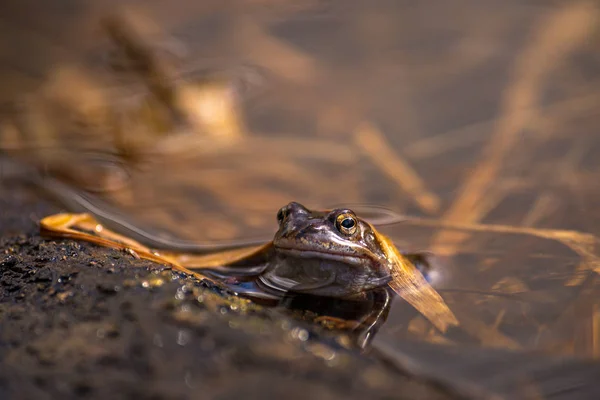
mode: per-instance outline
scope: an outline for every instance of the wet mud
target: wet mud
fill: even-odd
[[[45,214],[58,211],[52,204],[39,200],[27,189],[2,186],[0,210],[0,392],[1,399],[89,398],[186,399],[286,398],[357,399],[372,398],[443,399],[460,398],[444,389],[400,373],[365,354],[361,355],[347,349],[326,333],[224,293],[213,287],[125,253],[76,242],[46,240],[37,234],[37,219]]]

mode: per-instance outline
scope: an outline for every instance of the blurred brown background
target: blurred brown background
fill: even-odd
[[[148,115],[139,111],[153,95],[145,80],[114,73],[114,44],[99,23],[100,18],[122,9],[124,2],[95,1],[2,2],[0,94],[7,122],[3,132],[4,151],[69,182],[71,188],[116,207],[123,217],[189,241],[270,236],[278,208],[293,199],[314,208],[343,204],[376,204],[404,214],[429,218],[427,228],[403,225],[384,228],[403,249],[430,249],[446,260],[439,287],[477,344],[514,348],[532,348],[596,357],[600,354],[598,293],[599,175],[600,9],[595,1],[310,1],[306,2],[242,0],[211,2],[164,1],[128,2],[130,15],[141,15],[140,36],[164,63],[164,80],[182,100],[174,108],[185,117],[185,125],[155,120],[151,101]],[[416,317],[403,315],[391,321],[411,321],[389,334],[442,340]],[[91,123],[97,109],[104,116],[120,115],[128,124],[109,125],[103,118]],[[63,101],[62,114],[48,111],[44,103]],[[17,100],[39,104],[23,111],[12,103]],[[102,162],[87,157],[82,150],[95,149]],[[126,139],[117,146],[112,134],[119,129]],[[80,112],[84,123],[68,119]],[[461,231],[444,228],[455,223]]]

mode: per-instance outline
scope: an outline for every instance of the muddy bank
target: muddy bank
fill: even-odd
[[[412,380],[366,357],[353,354],[326,337],[321,341],[319,334],[245,301],[232,298],[207,285],[120,252],[69,241],[48,241],[38,236],[36,222],[39,217],[60,210],[24,189],[4,186],[1,190],[0,293],[0,399],[80,398],[217,399],[285,397],[334,399],[369,398],[409,398],[448,399],[453,397],[423,383]]]

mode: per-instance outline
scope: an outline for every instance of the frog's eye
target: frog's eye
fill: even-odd
[[[351,236],[356,232],[357,228],[357,222],[356,218],[352,214],[344,213],[336,216],[336,227],[339,231],[345,235]]]

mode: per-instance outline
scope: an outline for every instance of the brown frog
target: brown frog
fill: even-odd
[[[212,252],[204,245],[199,245],[195,254],[190,253],[190,245],[185,246],[186,253],[171,246],[163,251],[157,251],[105,228],[88,214],[60,214],[48,217],[41,221],[42,232],[50,235],[85,240],[109,247],[125,249],[142,258],[171,265],[175,268],[201,278],[209,277],[217,283],[225,281],[237,283],[251,280],[264,289],[261,293],[239,289],[239,294],[266,299],[280,298],[290,293],[339,298],[352,298],[372,290],[388,286],[442,331],[453,325],[458,325],[456,318],[439,294],[435,291],[409,257],[400,253],[390,239],[378,232],[374,226],[348,209],[336,209],[328,211],[312,211],[298,203],[292,202],[280,209],[277,216],[279,227],[272,241],[258,246],[247,246],[224,250],[216,249]]]
[[[338,209],[327,212],[311,211],[298,203],[293,202],[280,209],[277,215],[279,227],[272,242],[272,250],[265,269],[259,277],[259,281],[266,286],[276,290],[291,291],[333,297],[347,297],[369,290],[387,285],[392,279],[392,272],[386,257],[377,241],[375,232],[371,225],[360,219],[350,209]]]

